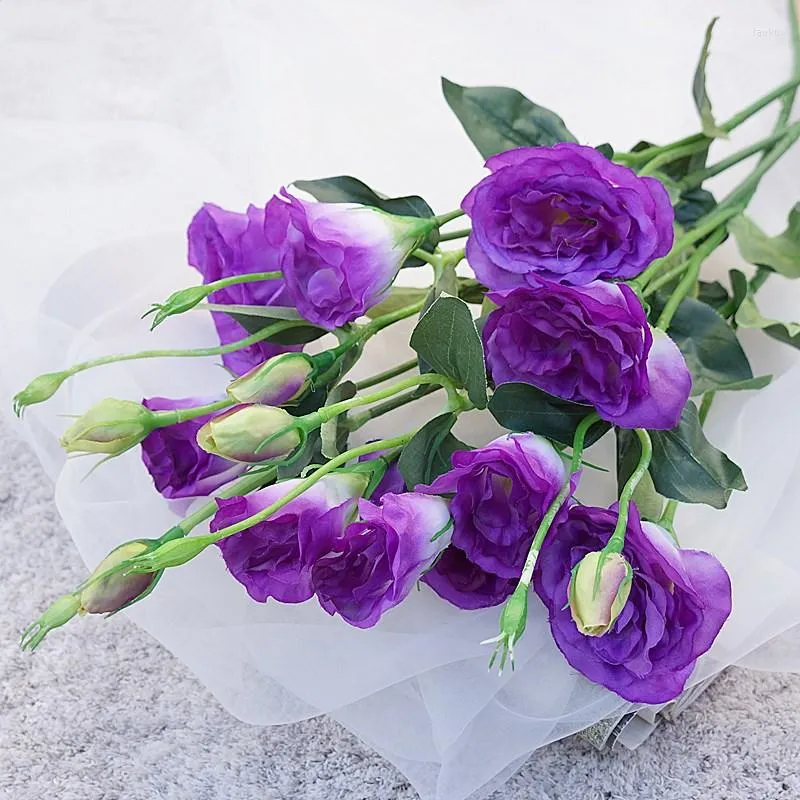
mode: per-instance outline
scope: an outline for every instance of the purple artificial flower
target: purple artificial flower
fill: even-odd
[[[676,426],[691,390],[691,376],[681,353],[673,341],[663,332],[650,329],[640,301],[628,286],[597,281],[580,288],[539,280],[538,285],[488,295],[499,307],[490,314],[483,329],[487,365],[495,385],[507,382],[525,382],[561,399],[592,405],[603,419],[627,428],[670,429]]]
[[[270,596],[284,603],[299,603],[309,599],[313,594],[310,569],[318,558],[329,551],[334,539],[339,535],[356,510],[355,499],[364,487],[363,477],[352,473],[338,473],[325,476],[265,521],[217,542],[228,570],[243,585],[254,600],[265,603]],[[268,507],[302,482],[299,478],[278,483],[245,496],[217,500],[218,510],[210,525],[212,532],[241,521]]]
[[[196,437],[198,431],[213,415],[204,416],[153,430],[141,443],[143,463],[154,481],[156,490],[167,499],[206,496],[240,475],[246,466],[206,452],[198,445]],[[143,399],[143,405],[153,411],[167,411],[204,405],[218,398],[188,398],[172,399],[160,397]]]
[[[265,232],[267,241],[279,254],[278,268],[282,270],[298,311],[313,324],[330,330],[352,321],[385,298],[397,273],[412,250],[419,245],[435,224],[429,219],[393,216],[369,207],[302,201],[282,188],[280,196],[274,196],[267,205]]]
[[[672,248],[674,214],[667,191],[656,178],[639,177],[627,167],[613,163],[594,148],[562,142],[552,147],[521,147],[490,157],[485,165],[492,173],[475,186],[463,200],[462,209],[472,218],[472,231],[466,246],[466,255],[478,279],[494,291],[524,286],[534,275],[581,286],[600,278],[626,279],[638,275],[655,259],[664,255]]]
[[[279,270],[279,249],[268,243],[264,230],[265,210],[251,205],[245,213],[230,212],[207,202],[195,215],[188,228],[188,262],[202,274],[204,284],[235,275]],[[294,306],[293,300],[282,279],[238,284],[217,291],[208,297],[210,302],[231,305]],[[222,356],[223,364],[237,375],[241,375],[278,353],[299,350],[300,346],[283,346],[264,341]],[[216,312],[212,314],[221,344],[227,344],[245,338],[249,333],[226,313]]]
[[[450,541],[451,520],[446,501],[436,497],[411,492],[384,495],[380,506],[366,500],[359,501],[359,521],[349,524],[328,554],[319,559],[312,568],[312,582],[319,601],[325,611],[332,615],[337,613],[351,625],[361,628],[373,627],[385,612],[402,602]]]
[[[466,553],[455,545],[450,545],[444,551],[431,569],[423,576],[422,581],[427,584],[442,598],[458,608],[472,610],[495,606],[499,605],[511,595],[517,584],[517,579],[504,578],[486,571],[470,560]]]
[[[571,569],[589,553],[604,548],[617,522],[617,510],[573,505],[566,520],[552,530],[544,542],[534,575],[534,589],[547,607],[552,637],[570,665],[594,682],[607,687],[628,701],[658,704],[672,700],[682,692],[699,656],[709,649],[731,611],[731,586],[728,574],[716,558],[707,552],[679,549],[667,532],[653,523],[641,522],[635,505],[631,503],[623,554],[634,570],[628,599],[610,630],[601,636],[588,636],[579,632],[568,606]]]
[[[501,578],[515,579],[519,577],[539,523],[567,479],[567,474],[563,461],[548,440],[530,433],[510,433],[480,448],[453,453],[452,469],[438,477],[428,486],[417,486],[416,490],[436,494],[452,494],[451,511],[454,521],[453,544],[464,552],[470,561],[485,571]]]

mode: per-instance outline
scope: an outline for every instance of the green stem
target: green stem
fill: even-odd
[[[440,256],[428,252],[418,247],[417,249],[413,250],[411,254],[430,265],[436,267],[440,264]]]
[[[235,405],[237,401],[230,398],[225,399],[204,405],[190,408],[177,409],[170,411],[160,411],[154,412],[157,421],[156,428],[160,428],[165,427],[189,420],[208,415]]]
[[[638,171],[641,176],[651,175],[657,171],[659,167],[685,156],[691,155],[706,147],[709,140],[704,137],[701,140],[688,143],[682,146],[671,148],[655,156],[652,160],[648,161],[644,167]]]
[[[420,312],[424,306],[425,301],[423,300],[417,303],[404,307],[376,318],[361,328],[354,336],[361,340],[369,338],[385,328],[397,322],[412,316]]]
[[[670,532],[674,536],[674,520],[679,504],[679,502],[675,500],[669,500],[666,504],[663,512],[657,524]]]
[[[471,228],[463,228],[447,233],[442,233],[439,238],[440,242],[450,241],[466,237],[471,233]]]
[[[770,147],[781,139],[785,133],[785,129],[779,131],[754,143],[707,167],[689,174],[678,183],[679,188],[683,191],[700,186],[704,181],[713,177],[742,161]]]
[[[567,498],[571,489],[571,483],[572,475],[580,469],[585,438],[591,426],[600,419],[596,412],[592,412],[581,421],[576,430],[573,441],[573,448],[570,466],[564,483],[543,517],[538,527],[525,562],[519,583],[529,589],[538,556],[545,538],[559,510]]]
[[[269,271],[271,272],[247,273],[229,276],[204,285],[209,294],[221,289],[234,285],[245,283],[272,280],[282,278],[283,275],[281,271]]]
[[[441,226],[453,220],[465,215],[466,212],[460,209],[456,209],[452,211],[441,215],[434,216],[433,219],[437,226]]]
[[[357,430],[371,420],[390,412],[402,406],[415,401],[434,392],[438,391],[443,387],[439,385],[429,384],[428,385],[416,390],[395,396],[366,410],[359,414],[355,414],[350,417],[347,424],[349,430],[353,431]]]
[[[652,456],[652,444],[647,430],[636,428],[635,432],[641,444],[641,455],[637,466],[625,484],[620,495],[619,504],[618,519],[613,533],[602,552],[608,553],[619,553],[623,550],[631,499],[636,488],[648,469]]]
[[[684,267],[686,272],[667,302],[658,320],[656,327],[662,331],[666,331],[681,302],[692,290],[697,280],[702,264],[725,237],[725,227],[721,226],[700,244],[697,249],[687,261]]]
[[[757,269],[755,274],[749,283],[749,291],[754,294],[755,294],[773,273],[772,270],[759,266]]]
[[[142,351],[135,353],[109,355],[74,365],[65,371],[69,377],[97,366],[127,361],[152,358],[187,357],[201,357],[228,354],[265,340],[276,334],[288,329],[308,323],[293,321],[280,321],[261,330],[254,334],[226,345],[185,350],[177,349],[159,349]]]
[[[376,374],[355,383],[356,389],[361,391],[396,377],[414,368],[418,365],[418,359],[414,358],[404,362],[388,370]]]
[[[703,396],[698,414],[699,421],[701,426],[704,425],[708,415],[715,396],[715,392],[706,392]]]

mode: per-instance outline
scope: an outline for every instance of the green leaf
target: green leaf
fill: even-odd
[[[551,111],[532,102],[517,90],[503,87],[463,87],[442,77],[442,88],[446,101],[461,123],[465,131],[484,158],[521,146],[550,146],[560,142],[577,142],[575,138],[566,127],[562,119]]]
[[[679,201],[675,207],[675,221],[685,230],[691,230],[703,216],[711,212],[717,205],[715,198],[709,191],[701,188],[695,188],[681,193]]]
[[[735,316],[735,320],[740,327],[761,329],[770,336],[775,339],[796,348],[800,349],[800,324],[791,322],[783,322],[762,316],[750,292],[741,303]]]
[[[740,468],[706,439],[699,421],[697,409],[693,402],[689,401],[683,411],[679,425],[671,431],[650,431],[653,449],[650,471],[656,491],[663,496],[686,503],[702,503],[720,509],[725,507],[733,490],[746,490],[747,486]]]
[[[636,435],[630,430],[617,428],[616,432],[617,448],[617,482],[619,494],[638,464],[641,454],[641,445]],[[632,498],[636,505],[642,518],[656,522],[660,517],[663,509],[663,498],[656,491],[648,471],[640,481],[635,490]]]
[[[734,217],[727,225],[735,238],[742,258],[750,264],[769,268],[788,278],[800,278],[800,202],[789,211],[787,229],[778,236],[769,237],[750,219],[744,215]]]
[[[478,408],[486,408],[488,400],[483,346],[467,303],[458,298],[449,296],[440,296],[423,315],[412,333],[410,344],[422,360],[435,371],[452,379],[457,385],[466,389],[470,399]]]
[[[699,281],[699,287],[697,299],[713,308],[717,312],[727,304],[730,298],[727,290],[719,281],[709,282],[703,281]]]
[[[363,182],[351,176],[342,175],[313,180],[296,180],[293,185],[312,196],[320,202],[337,203],[354,203],[377,208],[389,214],[422,218],[434,217],[434,212],[423,198],[414,195],[395,198],[390,198],[376,192]],[[432,253],[440,241],[438,228],[434,228],[420,248]],[[405,262],[405,267],[422,266],[425,262],[411,255]]]
[[[323,423],[320,428],[321,455],[328,459],[334,458],[346,450],[349,432],[346,422],[347,413],[345,412]],[[355,397],[357,393],[357,387],[353,382],[345,380],[333,387],[328,394],[325,404],[327,406]]]
[[[591,406],[574,403],[554,397],[531,385],[525,383],[509,382],[497,386],[489,403],[489,410],[500,425],[512,431],[518,432],[529,431],[567,445],[571,445],[579,423],[594,410]],[[610,429],[610,423],[599,421],[589,429],[585,442],[587,447],[597,441]]]
[[[709,56],[709,50],[713,29],[719,17],[713,17],[706,30],[704,41],[699,60],[694,75],[692,88],[695,105],[700,116],[703,134],[710,138],[728,138],[727,133],[718,127],[713,116],[711,103],[706,89],[706,66]]]
[[[608,143],[604,143],[594,147],[595,151],[596,150],[608,159],[612,160],[614,156],[614,150],[612,146]]]
[[[467,303],[481,305],[484,301],[485,295],[488,289],[474,279],[458,277],[458,296]]]
[[[424,288],[393,286],[388,297],[380,303],[366,311],[366,316],[372,319],[398,310],[407,306],[412,305],[424,299],[428,293],[428,289]]]
[[[692,394],[698,395],[711,391],[759,388],[764,385],[764,378],[754,379],[751,367],[734,331],[716,311],[704,303],[693,298],[684,298],[671,322],[668,333],[683,354],[693,379]]]
[[[398,465],[407,487],[412,489],[419,484],[427,484],[443,473],[450,470],[452,454],[459,450],[469,449],[469,447],[459,440],[450,432],[457,419],[457,414],[449,412],[435,417],[419,430],[403,449],[398,461]]]
[[[305,344],[317,340],[330,331],[307,323],[304,323],[277,333],[264,340],[278,344],[287,345]],[[273,324],[283,321],[283,318],[265,316],[259,313],[240,313],[225,309],[222,313],[226,313],[244,328],[248,334],[254,334]],[[237,306],[230,306],[231,310]],[[264,310],[270,310],[266,306]]]

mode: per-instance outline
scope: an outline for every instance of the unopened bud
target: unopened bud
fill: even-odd
[[[254,463],[290,455],[302,444],[301,434],[295,427],[296,419],[283,409],[265,405],[246,405],[238,407],[209,420],[197,433],[197,442],[203,450],[234,461]]]
[[[256,403],[273,406],[292,404],[302,398],[312,388],[312,380],[316,369],[312,358],[302,353],[287,353],[273,357],[231,382],[227,388],[228,396],[241,403]]]
[[[103,453],[113,456],[121,454],[140,443],[156,426],[156,415],[142,404],[132,401],[107,398],[94,406],[70,426],[61,437],[61,445],[68,452]]]
[[[151,327],[151,331],[169,316],[181,314],[195,307],[209,295],[210,291],[204,284],[185,288],[175,292],[163,303],[154,305],[144,316],[153,313],[155,314]]]
[[[65,624],[75,616],[80,610],[80,600],[78,594],[68,594],[59,598],[49,606],[36,622],[32,624],[23,632],[20,644],[22,650],[32,651],[37,647],[50,631]]]
[[[135,574],[126,574],[122,571],[114,572],[98,580],[92,580],[126,561],[133,559],[146,553],[158,546],[158,542],[154,540],[135,540],[125,543],[111,551],[96,567],[89,579],[88,585],[80,594],[81,610],[90,614],[114,613],[147,595],[160,575],[151,573]]]
[[[632,568],[626,559],[619,553],[605,553],[601,551],[589,553],[573,568],[569,588],[569,605],[572,617],[579,631],[586,636],[601,636],[608,632],[617,620],[629,597],[632,580]]]
[[[49,399],[69,376],[68,371],[63,371],[43,374],[35,378],[22,390],[13,397],[13,411],[19,416],[27,406],[43,402]]]

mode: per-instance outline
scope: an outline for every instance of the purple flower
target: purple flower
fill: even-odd
[[[635,505],[631,505],[623,554],[634,570],[628,599],[610,630],[602,636],[586,636],[577,629],[568,606],[571,569],[589,553],[599,550],[608,542],[617,520],[617,510],[573,505],[566,520],[549,533],[541,550],[534,576],[534,588],[548,610],[551,631],[557,645],[571,665],[589,679],[610,689],[631,702],[662,703],[674,699],[683,689],[699,657],[709,649],[731,611],[731,588],[729,576],[716,558],[706,552],[679,549],[665,530],[652,523],[641,523]]]
[[[651,330],[640,302],[629,286],[596,281],[581,288],[539,280],[538,285],[489,295],[499,307],[489,315],[483,333],[488,368],[495,384],[514,381],[528,383],[556,397],[594,406],[602,418],[619,426],[670,429],[676,426],[691,389],[691,377],[680,350],[664,332]]]
[[[243,585],[254,600],[265,603],[270,596],[284,603],[298,603],[309,599],[313,594],[311,583],[311,568],[316,560],[330,549],[333,539],[341,533],[347,521],[355,512],[355,499],[364,487],[363,477],[348,472],[324,477],[265,521],[217,542],[229,572]],[[300,478],[281,482],[245,496],[217,500],[218,510],[210,525],[213,532],[241,521],[270,506],[299,484]]]
[[[495,606],[500,604],[510,596],[517,584],[517,579],[504,578],[486,571],[470,560],[466,553],[458,547],[452,545],[446,548],[431,570],[423,576],[422,581],[430,586],[439,596],[458,608],[471,610]]]
[[[205,496],[237,477],[244,471],[245,465],[235,463],[219,456],[210,454],[199,447],[196,437],[198,430],[214,415],[208,415],[154,430],[142,442],[142,459],[154,482],[156,490],[168,499]],[[165,411],[204,405],[218,398],[188,398],[172,399],[160,397],[143,399],[143,405],[153,411]]]
[[[265,210],[250,205],[245,214],[228,211],[212,204],[205,204],[195,215],[188,228],[188,260],[201,274],[205,284],[230,276],[278,270],[279,253],[276,247],[268,243],[264,230]],[[217,291],[208,297],[210,302],[233,305],[286,306],[295,305],[282,279],[238,284]],[[300,350],[299,346],[281,346],[264,341],[222,356],[223,364],[237,375],[243,374],[272,356],[290,350]],[[218,312],[212,314],[221,344],[227,344],[245,338],[249,333],[229,315]]]
[[[452,455],[452,469],[437,478],[428,486],[418,486],[416,490],[437,494],[455,494],[450,504],[455,526],[451,543],[463,551],[471,562],[487,572],[502,578],[515,579],[519,577],[538,525],[567,478],[563,461],[551,444],[545,439],[530,433],[511,433],[503,436],[481,448],[468,451],[458,451]]]
[[[379,507],[366,499],[359,502],[360,521],[349,524],[343,534],[334,544],[331,552],[317,561],[312,570],[312,580],[315,592],[324,610],[333,615],[337,613],[353,626],[364,628],[373,627],[383,614],[406,598],[413,587],[449,542],[451,521],[446,501],[439,498],[415,493],[385,494]]]
[[[382,478],[369,497],[374,503],[379,503],[384,494],[401,494],[406,490],[405,481],[400,471],[396,458],[388,465]],[[385,451],[378,451],[363,455],[357,460],[360,462],[372,461],[379,458],[385,454]]]
[[[406,258],[431,230],[433,223],[428,219],[392,216],[373,208],[326,203],[306,202],[295,197],[282,188],[280,196],[274,196],[267,205],[265,229],[267,241],[279,254],[279,264],[299,312],[312,323],[330,330],[352,321],[385,298],[396,275]]]
[[[507,289],[525,285],[534,275],[581,286],[600,278],[630,278],[639,274],[654,259],[665,255],[672,246],[674,213],[665,187],[655,178],[639,177],[629,168],[614,164],[593,148],[563,142],[552,147],[518,148],[491,157],[485,164],[492,173],[475,186],[462,202],[462,207],[472,220],[472,231],[466,246],[467,257],[479,280],[492,289]]]

